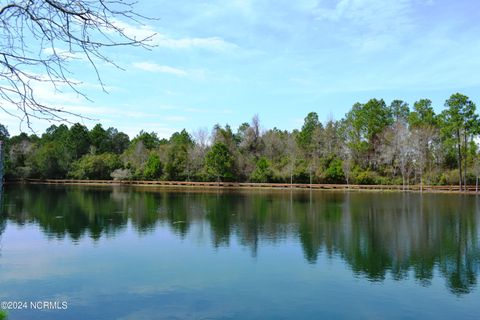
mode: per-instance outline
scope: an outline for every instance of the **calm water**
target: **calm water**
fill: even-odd
[[[0,224],[0,301],[67,301],[68,310],[33,310],[9,311],[10,319],[363,319],[478,319],[480,315],[480,296],[478,284],[480,269],[480,197],[459,195],[383,193],[359,193],[314,191],[236,192],[138,189],[117,187],[87,187],[7,186],[3,195]]]

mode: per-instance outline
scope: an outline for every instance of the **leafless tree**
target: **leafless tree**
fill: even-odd
[[[262,145],[262,135],[259,117],[257,113],[253,117],[250,124],[246,128],[243,135],[242,140],[240,143],[240,148],[249,153],[249,155],[253,156],[254,158],[258,158],[259,154],[262,150],[263,146]]]
[[[381,143],[377,150],[378,152],[377,156],[379,160],[379,162],[391,167],[392,171],[392,177],[395,177],[399,168],[398,167],[398,153],[399,139],[397,139],[398,136],[396,135],[397,123],[392,124],[394,125],[388,127],[381,133],[380,138]]]
[[[296,138],[293,134],[289,134],[287,138],[286,145],[286,150],[285,150],[288,157],[288,167],[290,178],[290,184],[293,184],[293,174],[295,167],[299,151]]]
[[[347,185],[348,187],[350,183],[350,179],[353,165],[353,160],[350,154],[349,153],[345,153],[345,157],[342,162],[342,169],[344,173],[345,178]]]
[[[328,151],[326,147],[327,139],[325,132],[322,126],[318,126],[314,131],[312,135],[312,147],[308,156],[310,158],[309,165],[309,181],[312,185],[313,174],[319,170],[320,166],[320,161],[321,157],[326,157]]]
[[[200,172],[204,166],[204,162],[205,156],[207,152],[209,141],[209,134],[207,128],[200,128],[192,133],[195,143],[191,148],[188,153],[188,165],[189,163],[187,175],[189,177]]]
[[[377,150],[379,152],[377,156],[380,160],[379,161],[392,167],[392,175],[394,178],[399,170],[402,177],[402,186],[404,190],[411,174],[413,170],[413,156],[414,150],[412,144],[412,132],[405,120],[396,120],[393,124],[385,129],[380,136],[379,142],[381,141],[380,145]]]
[[[427,165],[428,159],[428,155],[430,151],[430,146],[435,138],[436,133],[436,129],[434,127],[426,125],[427,126],[423,126],[417,127],[412,130],[412,137],[411,139],[414,151],[414,155],[415,167],[417,171],[420,176],[420,187],[422,192],[423,186],[423,174]]]
[[[476,178],[475,189],[475,190],[478,194],[479,179],[480,173],[480,159],[478,154],[476,154],[474,158],[474,165],[473,167]]]
[[[284,154],[286,147],[286,139],[284,136],[287,134],[283,134],[277,130],[268,130],[262,137],[262,144],[265,146],[263,151],[263,155],[267,157],[271,162],[276,162],[276,163],[280,162]]]
[[[409,128],[406,124],[399,124],[395,133],[396,146],[398,151],[397,158],[397,165],[399,169],[402,176],[402,184],[404,191],[409,179],[411,174],[413,170],[412,168],[412,164],[414,156],[414,149],[411,145],[412,134]]]
[[[261,135],[261,131],[260,120],[258,114],[255,114],[252,118],[252,120],[250,126],[251,127],[253,132],[252,133],[254,137],[255,141],[255,142],[260,143],[258,142],[260,139]]]
[[[132,172],[137,175],[143,172],[146,163],[148,159],[149,154],[149,150],[145,146],[143,141],[139,140],[132,148],[123,153],[121,157],[123,162],[128,164],[129,163],[133,168],[137,168],[138,172]]]
[[[324,153],[328,155],[339,155],[340,151],[339,149],[340,143],[340,141],[338,133],[338,123],[334,121],[332,117],[327,122],[325,125],[323,132],[324,140],[324,149],[325,149]]]
[[[192,133],[195,142],[200,148],[205,149],[207,148],[209,141],[209,136],[208,129],[206,128],[200,128],[196,130]]]
[[[150,48],[153,34],[139,39],[125,30],[125,25],[140,24],[147,19],[134,11],[134,3],[123,0],[11,0],[8,4],[0,5],[0,109],[24,122],[31,128],[32,118],[61,121],[66,121],[69,116],[82,116],[57,106],[47,105],[39,99],[35,89],[42,84],[46,84],[57,90],[65,88],[85,97],[79,89],[79,81],[73,79],[69,66],[76,59],[82,59],[90,65],[104,91],[105,89],[98,68],[98,62],[105,62],[121,68],[103,52],[106,47],[128,46]]]
[[[347,135],[344,127],[339,133],[340,134],[338,138],[339,146],[338,144],[340,158],[342,159],[342,167],[347,184],[348,186],[350,183],[352,170],[355,162],[354,159],[355,152],[352,147],[352,144],[346,139]]]

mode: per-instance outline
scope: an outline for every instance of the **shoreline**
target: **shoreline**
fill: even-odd
[[[471,194],[475,195],[480,193],[480,187],[478,193],[475,186],[468,186],[466,191],[460,191],[458,185],[433,186],[431,185],[409,185],[404,187],[401,185],[358,185],[336,184],[306,184],[292,183],[294,184],[279,183],[217,182],[200,182],[178,181],[134,181],[124,180],[120,181],[110,180],[85,180],[63,179],[26,179],[24,180],[13,180],[4,182],[5,185],[12,184],[31,184],[54,185],[74,185],[97,186],[126,186],[149,187],[174,188],[189,188],[198,189],[202,188],[217,189],[226,189],[230,190],[235,189],[244,190],[253,189],[276,190],[304,190],[359,191],[378,191],[401,192],[430,193]]]

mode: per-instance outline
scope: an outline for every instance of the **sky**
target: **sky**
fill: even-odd
[[[480,1],[476,0],[285,0],[269,1],[237,0],[187,1],[139,0],[136,8],[139,13],[155,18],[140,25],[117,21],[128,34],[140,37],[155,33],[152,49],[117,47],[106,52],[123,70],[101,62],[97,65],[108,94],[102,91],[92,68],[84,61],[73,62],[70,66],[73,78],[83,81],[79,88],[90,100],[67,90],[56,92],[46,84],[36,88],[38,96],[48,105],[60,105],[66,110],[79,113],[94,120],[71,119],[91,127],[99,121],[105,128],[113,126],[133,137],[141,130],[157,132],[159,136],[167,138],[174,132],[186,128],[190,133],[202,127],[210,131],[215,124],[229,124],[235,129],[258,113],[263,129],[276,127],[290,130],[301,127],[304,117],[311,111],[317,112],[321,121],[342,118],[355,102],[365,102],[372,98],[383,98],[388,105],[393,99],[403,99],[411,105],[422,97],[431,99],[437,112],[442,111],[445,100],[453,93],[460,92],[467,95],[480,106]],[[28,128],[17,120],[1,112],[0,122],[6,125],[11,134],[18,134],[22,130],[28,132]],[[51,124],[37,120],[32,125],[39,134]]]

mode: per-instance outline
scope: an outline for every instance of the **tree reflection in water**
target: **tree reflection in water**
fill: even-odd
[[[337,256],[346,262],[355,275],[365,277],[372,281],[383,281],[389,273],[395,280],[402,280],[411,274],[423,285],[429,285],[436,271],[446,279],[449,290],[456,295],[469,293],[476,285],[480,264],[480,256],[477,219],[478,215],[478,197],[459,195],[396,193],[303,192],[298,191],[272,192],[261,191],[247,192],[224,192],[216,190],[184,190],[171,191],[141,188],[111,187],[78,187],[8,186],[3,196],[0,233],[4,231],[7,221],[20,225],[37,224],[48,237],[62,239],[69,236],[74,243],[86,235],[96,241],[102,237],[112,237],[126,229],[129,222],[139,234],[149,233],[157,228],[159,224],[166,225],[179,237],[184,238],[191,230],[192,224],[207,224],[211,233],[212,247],[229,246],[232,237],[238,238],[241,244],[250,248],[253,256],[258,256],[259,244],[278,243],[290,238],[301,243],[307,263],[316,263],[321,252],[329,256]]]

